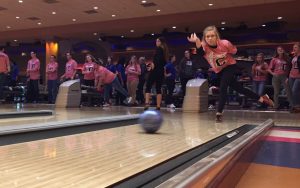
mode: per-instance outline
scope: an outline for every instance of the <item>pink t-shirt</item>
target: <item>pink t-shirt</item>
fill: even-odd
[[[95,75],[97,80],[102,84],[111,84],[116,77],[116,75],[104,67],[103,66],[99,66],[98,70],[97,70]]]
[[[282,59],[277,58],[273,58],[270,63],[269,65],[269,69],[276,75],[279,76],[277,75],[282,75],[286,74],[287,65],[288,65],[286,61]]]
[[[217,43],[217,48],[212,48],[210,47],[205,43],[203,41],[202,46],[205,53],[205,55],[204,56],[210,65],[212,69],[215,73],[219,73],[221,70],[229,65],[236,64],[236,60],[231,56],[237,52],[237,48],[233,45],[227,40],[218,40]]]
[[[292,66],[289,77],[291,78],[295,78],[299,79],[300,78],[300,74],[299,69],[297,62],[298,58],[300,58],[300,56],[295,56],[292,60]]]
[[[69,60],[66,64],[65,71],[65,78],[70,79],[72,79],[73,76],[76,71],[77,67],[77,62],[74,60],[73,59]]]
[[[83,71],[82,71],[84,75],[84,80],[94,80],[95,78],[96,63],[92,62],[87,62],[89,63],[84,63],[83,67]]]
[[[8,66],[10,66],[10,62],[8,57],[5,53],[1,52],[0,53],[0,73],[7,73],[8,71]]]
[[[58,68],[58,63],[56,62],[50,62],[49,64],[48,62],[47,69],[47,73],[48,71],[47,76],[48,80],[57,80],[58,76],[58,70],[57,72]]]
[[[40,63],[39,59],[35,58],[36,59],[30,59],[28,62],[27,69],[28,75],[29,73],[29,78],[32,80],[38,80],[40,77]]]
[[[252,74],[253,74],[252,76],[254,81],[266,81],[267,77],[267,73],[265,74],[258,70],[257,69],[267,70],[268,68],[268,64],[264,62],[263,64],[257,64],[255,63],[252,67]]]
[[[139,80],[139,76],[141,73],[141,69],[139,64],[134,65],[130,65],[130,63],[126,68],[125,72],[127,76],[127,81],[137,81]]]

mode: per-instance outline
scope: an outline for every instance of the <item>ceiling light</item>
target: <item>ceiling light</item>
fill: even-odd
[[[7,30],[8,29],[12,28],[10,26],[6,26]]]
[[[23,0],[20,0],[17,2],[22,3],[23,3]]]
[[[135,31],[133,29],[129,31],[133,33]]]
[[[211,3],[208,4],[209,6],[213,6],[213,4]]]
[[[283,19],[284,18],[280,16],[276,18],[278,19],[279,20]]]
[[[54,11],[51,13],[54,15],[57,13]]]
[[[18,16],[16,16],[16,19],[20,19],[20,17]]]
[[[97,40],[102,41],[102,39],[100,38]]]
[[[74,18],[71,20],[74,22],[77,20]]]
[[[221,30],[225,30],[224,26],[223,28],[222,26]]]
[[[158,9],[155,11],[159,12],[162,10]]]
[[[117,16],[113,14],[112,17],[116,17]]]
[[[140,2],[144,3],[143,4],[147,2],[147,1],[144,0]]]
[[[121,37],[122,38],[124,38],[123,34]]]
[[[264,25],[263,23],[262,27],[266,27],[265,23]]]
[[[96,32],[92,34],[96,36],[98,34]]]
[[[221,24],[224,25],[227,23],[224,21],[222,21]]]
[[[36,24],[40,25],[43,23],[39,22]]]
[[[154,36],[156,34],[153,33],[150,35]]]
[[[15,39],[14,42],[15,42],[19,41]]]
[[[171,27],[174,29],[176,29],[176,26]]]
[[[95,10],[98,10],[98,7],[96,6],[92,8]]]

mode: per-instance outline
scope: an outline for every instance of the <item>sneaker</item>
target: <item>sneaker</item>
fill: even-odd
[[[265,95],[261,96],[262,101],[261,99],[260,103],[261,102],[268,105],[268,106],[273,107],[274,107],[274,103],[269,97],[266,93]]]
[[[222,113],[217,113],[216,116],[216,122],[218,123],[222,122],[222,117],[223,117]]]
[[[175,108],[177,107],[173,104],[171,104],[170,103],[169,108]]]
[[[156,110],[159,111],[160,111],[160,107],[156,107]]]
[[[208,110],[214,110],[215,109],[214,105],[210,105],[208,108]]]
[[[130,104],[131,104],[132,100],[132,97],[129,97],[127,98],[122,102],[127,105]]]
[[[105,103],[104,105],[103,103],[103,107],[109,107],[111,105],[109,103]]]

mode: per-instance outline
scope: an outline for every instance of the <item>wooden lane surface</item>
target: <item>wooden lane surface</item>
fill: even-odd
[[[75,135],[49,139],[0,147],[0,187],[105,187],[157,164],[185,151],[206,142],[231,130],[240,126],[241,124],[234,121],[222,124],[215,124],[213,114],[172,113],[174,114],[164,114],[165,118],[165,122],[158,134],[149,135],[143,133],[138,125],[128,126]]]
[[[39,105],[35,106],[25,107],[18,111],[47,110],[54,110],[54,116],[41,116],[18,118],[12,118],[0,119],[0,129],[1,131],[1,126],[14,125],[14,126],[27,124],[38,123],[43,123],[61,121],[78,119],[82,119],[100,117],[105,117],[109,116],[135,114],[139,113],[143,110],[141,109],[130,108],[118,107],[107,108],[93,107],[89,107],[65,109],[62,108],[54,109],[50,106],[43,105]],[[11,106],[1,107],[0,112],[12,112],[17,111],[11,104]]]
[[[158,134],[150,135],[142,133],[138,125],[128,126],[69,136],[55,138],[0,147],[0,187],[105,187],[157,164],[185,151],[199,145],[242,125],[248,123],[260,123],[270,116],[276,116],[268,113],[244,112],[230,112],[226,113],[225,121],[221,124],[214,124],[214,112],[201,114],[176,112],[174,113],[164,112],[165,122]],[[276,115],[281,121],[290,119],[290,116],[282,115]]]

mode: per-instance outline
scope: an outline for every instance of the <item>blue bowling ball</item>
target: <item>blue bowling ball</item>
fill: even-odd
[[[139,123],[144,131],[147,133],[153,133],[157,132],[160,128],[162,124],[163,120],[163,118],[160,112],[158,111],[151,110],[147,110],[140,115],[139,119]]]

